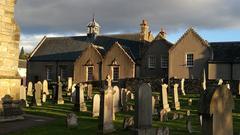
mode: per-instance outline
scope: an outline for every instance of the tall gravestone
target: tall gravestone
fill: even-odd
[[[0,0],[0,89],[0,101],[5,95],[9,95],[15,99],[19,99],[20,97],[20,86],[21,82],[20,77],[18,73],[19,50],[20,33],[20,29],[15,20],[14,15],[15,10],[16,0]]]
[[[233,97],[230,90],[228,89],[226,85],[221,85],[223,86],[218,87],[213,94],[210,104],[210,115],[211,113],[213,117],[212,128],[213,126],[212,132],[213,130],[213,135],[233,135],[233,126],[232,115],[232,111],[234,104]]]
[[[150,85],[145,83],[144,83],[139,86],[139,87],[136,91],[135,105],[136,109],[135,114],[135,127],[137,130],[137,134],[142,135],[149,135],[147,134],[151,133],[152,123],[152,90]]]
[[[203,90],[205,90],[207,89],[206,86],[207,88],[206,83],[207,83],[206,80],[206,74],[204,69],[203,75],[203,79],[202,86]]]
[[[72,82],[73,84],[72,77],[68,77],[68,81],[67,90],[67,95],[70,96],[71,94],[72,84],[73,86]]]
[[[178,88],[179,84],[174,84],[174,105],[176,110],[180,110],[180,104],[178,96]]]
[[[35,92],[35,104],[38,106],[42,106],[41,99],[42,88],[42,84],[39,80],[38,82],[34,84]]]
[[[71,91],[72,89],[71,93],[72,91],[71,99],[72,103],[75,103],[76,99],[76,87],[75,89],[76,85],[75,82],[72,86]]]
[[[116,86],[114,86],[113,89],[115,92],[114,96],[113,97],[113,105],[114,113],[117,112],[119,112],[120,108],[119,106],[120,102],[120,92],[118,87]]]
[[[92,94],[93,88],[92,84],[88,84],[87,87],[87,97],[88,99],[92,99]]]
[[[152,114],[154,114],[155,110],[155,101],[156,101],[154,96],[152,96]]]
[[[32,82],[30,82],[28,83],[27,92],[28,97],[29,96],[33,96],[33,86]]]
[[[181,79],[181,90],[183,95],[185,96],[186,95],[185,92],[185,79],[183,79],[185,78]]]
[[[171,110],[169,106],[168,100],[168,96],[167,91],[168,85],[166,84],[162,84],[162,99],[163,109],[164,109],[168,112]]]
[[[80,111],[84,111],[82,112],[87,111],[86,102],[85,104],[84,95],[84,90],[85,86],[81,83],[79,84],[80,86],[79,91],[80,89],[79,94],[79,98],[78,96],[80,103]]]
[[[127,110],[127,89],[122,89],[121,94],[121,99],[122,109],[125,113]]]
[[[97,94],[95,95],[94,95],[93,99],[93,103],[92,116],[94,117],[98,117],[99,116],[100,106],[100,96],[101,95]]]
[[[114,93],[111,83],[112,80],[110,76],[108,74],[107,79],[107,89],[103,91],[103,98],[100,99],[103,99],[103,104],[100,104],[104,106],[99,106],[101,107],[99,108],[103,110],[102,111],[102,113],[101,113],[100,114],[99,133],[100,132],[104,134],[106,133],[110,133],[114,131],[115,129],[114,130],[113,119],[113,97]],[[100,113],[101,111],[101,110],[100,110]]]
[[[64,104],[64,100],[62,94],[62,89],[63,85],[61,81],[60,82],[60,78],[59,77],[58,82],[57,86],[58,84],[57,88],[58,86],[57,90],[58,96],[57,104]]]
[[[49,81],[45,80],[43,82],[43,93],[46,93],[44,94],[49,95],[48,82]]]

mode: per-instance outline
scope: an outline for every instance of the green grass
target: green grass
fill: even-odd
[[[69,129],[70,128],[66,128],[65,118],[67,113],[72,112],[73,104],[69,102],[69,98],[65,98],[65,105],[59,105],[53,104],[49,101],[40,107],[35,107],[23,108],[26,113],[44,116],[47,116],[57,118],[53,122],[43,125],[16,132],[9,135],[69,135],[80,135],[78,134],[87,135],[96,135],[98,126],[98,118],[91,118],[92,103],[91,99],[86,101],[89,112],[76,112],[79,118],[79,123],[78,127]],[[200,126],[198,112],[198,104],[199,94],[189,94],[186,96],[181,96],[179,97],[181,105],[181,110],[176,111],[185,115],[187,110],[191,110],[191,114],[192,126],[194,131],[193,135],[200,135]],[[153,116],[153,127],[169,127],[171,135],[187,135],[189,134],[186,128],[186,118],[175,120],[170,120],[166,122],[160,122],[158,116]],[[114,124],[116,131],[110,135],[129,135],[133,133],[128,130],[124,130],[122,127],[123,120],[125,116],[134,116],[134,111],[130,112],[120,112],[116,114],[116,121],[115,119]],[[238,131],[240,131],[240,106],[236,106],[240,103],[240,99],[235,98],[235,104],[235,108],[233,112],[233,116],[234,134],[238,134]],[[190,97],[193,101],[191,106],[188,106],[188,100]],[[172,95],[169,95],[169,101],[170,107],[172,104]],[[175,112],[173,109],[169,115]],[[134,103],[133,101],[130,101],[130,105]],[[153,93],[156,94],[158,93]]]

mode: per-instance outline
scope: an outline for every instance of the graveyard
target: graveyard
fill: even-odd
[[[99,109],[94,117],[93,104],[95,95],[100,95],[99,88],[93,87],[90,95],[87,89],[83,90],[83,93],[79,93],[85,96],[80,96],[79,103],[80,107],[76,107],[76,103],[72,102],[73,101],[72,96],[69,95],[67,90],[63,90],[61,99],[64,99],[64,103],[56,101],[51,95],[54,94],[54,89],[49,88],[47,97],[45,102],[40,101],[41,104],[32,105],[33,97],[28,95],[26,100],[30,106],[23,108],[24,113],[39,116],[49,117],[54,119],[44,124],[35,126],[31,126],[27,128],[10,132],[9,135],[22,135],[20,134],[29,135],[33,134],[40,135],[48,135],[56,133],[60,135],[63,134],[87,134],[94,135],[98,133],[99,127]],[[151,112],[145,113],[145,117],[151,117],[148,115],[152,113],[152,128],[160,129],[167,134],[173,135],[186,134],[202,134],[199,116],[200,98],[200,94],[195,93],[191,94],[186,90],[185,95],[183,95],[180,89],[177,89],[179,94],[177,107],[176,108],[175,103],[174,93],[168,92],[167,99],[168,97],[168,106],[169,110],[166,117],[160,118],[159,114],[162,109],[164,103],[163,103],[161,98],[157,102],[154,97],[161,97],[161,94],[160,90],[152,92],[149,96],[154,98],[151,99],[155,106],[153,109],[151,105],[152,104],[146,105]],[[130,129],[134,127],[127,128],[125,124],[124,119],[133,117],[137,117],[135,112],[137,111],[135,102],[136,94],[123,89],[122,92],[131,93],[126,95],[127,100],[124,104],[128,106],[119,108],[118,112],[114,112],[115,116],[111,117],[113,120],[114,131],[108,134],[114,135],[135,134],[134,130]],[[239,97],[234,97],[234,102],[235,106],[233,110],[232,116],[233,120],[233,134],[239,134],[240,126],[239,128],[240,122],[240,107],[236,106],[240,101]],[[78,120],[78,124],[73,127],[68,127],[66,121],[67,115],[72,112],[75,114]],[[145,99],[144,102],[140,103],[144,110],[146,101]],[[81,102],[84,102],[86,108],[80,106]],[[80,88],[81,87],[87,88],[87,85],[80,84]],[[143,87],[143,91],[148,88]],[[141,115],[139,120],[143,119]],[[187,111],[189,113],[190,110],[190,114],[187,115]],[[37,99],[33,102],[38,102]],[[116,89],[116,85],[115,87],[112,89]],[[35,88],[37,85],[35,83]],[[130,122],[126,122],[129,124]],[[78,101],[77,99],[74,100]],[[113,107],[114,109],[114,102]]]

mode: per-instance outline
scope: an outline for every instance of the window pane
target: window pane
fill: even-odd
[[[119,67],[113,67],[113,81],[117,81],[119,78]]]
[[[148,67],[151,68],[155,68],[156,66],[156,57],[154,56],[149,56],[148,61]]]
[[[161,68],[168,68],[168,56],[161,56]]]
[[[65,80],[67,77],[67,70],[66,66],[60,66],[60,76],[62,80]]]
[[[88,69],[88,71],[87,76],[88,74],[87,79],[88,81],[92,81],[93,79],[93,67],[87,67]]]
[[[193,64],[193,57],[194,59],[193,54],[187,54],[186,61],[187,67],[193,67],[194,62]]]
[[[46,76],[47,78],[46,79],[50,81],[51,80],[53,79],[53,72],[52,74],[53,70],[52,72],[52,66],[47,66],[46,69]]]

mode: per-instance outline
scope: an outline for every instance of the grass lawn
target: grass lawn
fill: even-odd
[[[91,118],[92,103],[91,99],[86,101],[89,112],[75,112],[79,117],[79,126],[75,128],[70,129],[66,128],[65,118],[67,113],[72,112],[73,104],[69,101],[69,97],[65,97],[65,105],[59,105],[53,104],[50,100],[46,103],[45,103],[40,107],[35,107],[23,108],[26,113],[44,116],[53,117],[57,119],[50,123],[43,125],[16,132],[9,135],[80,135],[78,134],[85,135],[96,135],[98,126],[98,118]],[[188,108],[191,112],[192,120],[192,126],[194,131],[193,135],[200,135],[200,126],[198,112],[198,104],[199,94],[188,94],[185,96],[181,96],[179,97],[181,105],[181,110],[177,111],[185,115]],[[189,134],[186,128],[186,118],[175,120],[170,120],[166,122],[160,122],[158,116],[153,116],[153,127],[169,127],[171,135],[187,135]],[[125,116],[133,116],[134,112],[120,112],[116,114],[116,121],[115,119],[114,124],[116,131],[110,135],[129,135],[133,132],[122,129],[123,120]],[[240,126],[240,106],[236,106],[240,103],[240,99],[235,98],[235,109],[233,112],[233,118],[234,134],[239,134]],[[192,98],[192,105],[188,107],[188,102],[187,102],[189,98]],[[172,95],[169,95],[169,100],[170,106],[172,105],[171,100],[172,102]],[[129,102],[132,104],[134,101]],[[175,111],[173,109],[171,113]]]

